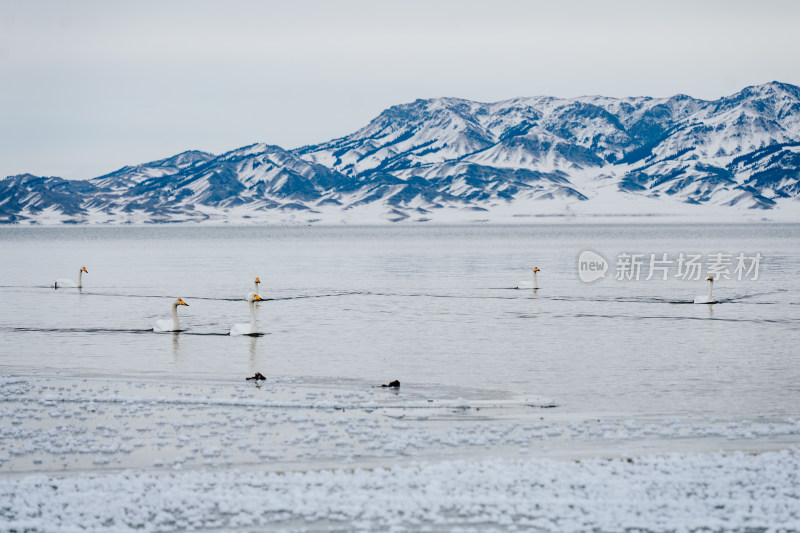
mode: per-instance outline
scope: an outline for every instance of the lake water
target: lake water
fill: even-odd
[[[124,227],[0,228],[0,531],[112,530],[447,531],[661,531],[800,530],[797,478],[800,440],[800,276],[800,226],[762,225],[546,225],[530,227]],[[256,312],[261,337],[228,336],[232,324],[249,321],[248,296],[257,275],[262,281]],[[153,333],[154,322],[169,317],[176,297],[183,298],[180,333]],[[708,266],[728,266],[714,284],[714,305],[692,303],[707,291]],[[703,268],[686,280],[677,267],[681,256],[699,255]],[[583,282],[593,270],[578,270],[580,256],[599,267],[607,260],[605,279]],[[52,288],[55,278],[75,278],[85,264],[83,290]],[[539,290],[517,290],[537,265]],[[643,263],[639,279],[625,267],[633,256]],[[739,254],[754,269],[736,272]],[[264,382],[246,381],[255,371],[267,376]],[[378,387],[396,378],[399,390]]]
[[[562,412],[634,415],[685,413],[720,415],[797,413],[800,400],[800,306],[796,297],[800,288],[800,227],[793,225],[561,225],[490,227],[239,227],[0,228],[0,368],[6,372],[87,376],[158,376],[199,381],[235,380],[258,371],[268,376],[332,381],[343,378],[377,385],[394,379],[421,387],[457,387],[554,400]],[[762,254],[757,280],[719,280],[714,286],[715,306],[689,304],[708,287],[705,280],[662,279],[614,280],[615,257],[632,252],[678,255],[682,252]],[[250,321],[246,298],[257,275],[262,281],[257,316],[261,338],[226,336],[233,323]],[[578,278],[577,257],[585,248],[601,253],[611,264],[605,280],[585,284]],[[150,330],[156,320],[170,317],[170,303],[179,296],[190,305],[179,309],[183,333],[156,334]],[[87,267],[83,289],[52,290],[54,278],[76,278],[81,264]],[[520,280],[529,280],[531,267],[539,266],[539,291],[513,289]]]

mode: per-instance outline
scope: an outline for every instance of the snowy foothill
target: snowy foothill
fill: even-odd
[[[795,530],[800,528],[800,451],[800,419],[788,417],[597,417],[561,410],[557,400],[517,396],[494,391],[406,383],[396,391],[357,381],[269,378],[261,383],[96,376],[0,376],[0,531],[136,530],[169,531],[209,529],[344,530],[495,530],[588,531]]]

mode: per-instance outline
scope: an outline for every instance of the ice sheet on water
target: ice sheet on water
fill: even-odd
[[[392,392],[356,381],[270,379],[260,388],[249,382],[194,382],[143,380],[110,382],[105,378],[82,379],[38,376],[34,386],[19,380],[27,388],[16,395],[0,397],[0,472],[99,470],[125,468],[226,467],[269,462],[269,470],[281,470],[297,464],[308,468],[354,461],[362,465],[388,465],[420,458],[482,457],[488,454],[506,457],[533,453],[537,456],[581,457],[599,453],[641,453],[653,449],[699,451],[723,449],[778,449],[800,443],[800,420],[791,417],[775,418],[611,418],[577,417],[533,400],[458,388],[405,386]]]

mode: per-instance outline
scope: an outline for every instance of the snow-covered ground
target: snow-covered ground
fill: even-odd
[[[327,205],[315,206],[313,210],[264,210],[252,205],[244,205],[228,208],[220,208],[197,205],[196,211],[160,221],[190,225],[207,226],[231,225],[236,226],[277,225],[301,226],[314,225],[405,225],[419,223],[457,225],[488,224],[493,225],[592,224],[646,223],[651,224],[703,224],[767,222],[796,223],[800,220],[800,202],[794,199],[776,199],[779,208],[767,210],[698,205],[641,197],[620,195],[605,187],[599,187],[595,198],[589,201],[562,199],[549,200],[521,199],[513,203],[491,202],[478,209],[453,205],[433,210],[426,209],[421,204],[419,212],[414,208],[401,210],[379,203],[363,204],[343,210],[338,206]],[[99,209],[88,209],[80,224],[92,226],[127,225],[154,225],[151,215],[141,210],[119,211],[112,215]],[[17,223],[18,226],[59,226],[72,219],[51,208],[36,214],[26,211],[21,214],[27,218]]]
[[[791,531],[800,530],[800,478],[800,454],[793,452],[772,452],[760,454],[728,453],[651,456],[628,459],[561,461],[546,459],[489,459],[416,464],[392,468],[265,472],[263,468],[224,470],[196,470],[178,473],[131,471],[70,476],[34,475],[0,481],[2,516],[8,530],[27,531],[165,531],[211,529],[357,530],[468,531],[520,530],[553,531]]]
[[[4,531],[138,530],[173,531],[190,529],[373,530],[498,530],[583,531],[800,530],[800,419],[788,417],[605,417],[560,413],[557,399],[519,397],[493,391],[403,384],[398,391],[356,381],[272,378],[260,383],[97,376],[76,377],[55,375],[7,375],[0,379],[0,528]]]

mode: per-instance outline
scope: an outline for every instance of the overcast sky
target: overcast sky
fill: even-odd
[[[258,141],[292,148],[351,134],[388,106],[427,97],[453,96],[483,101],[538,95],[670,96],[679,92],[710,100],[736,92],[745,86],[777,80],[800,85],[799,3],[793,0],[727,1],[469,1],[200,1],[72,1],[0,0],[0,177],[24,172],[73,178],[91,178],[127,165],[160,159],[192,148],[219,153]]]

